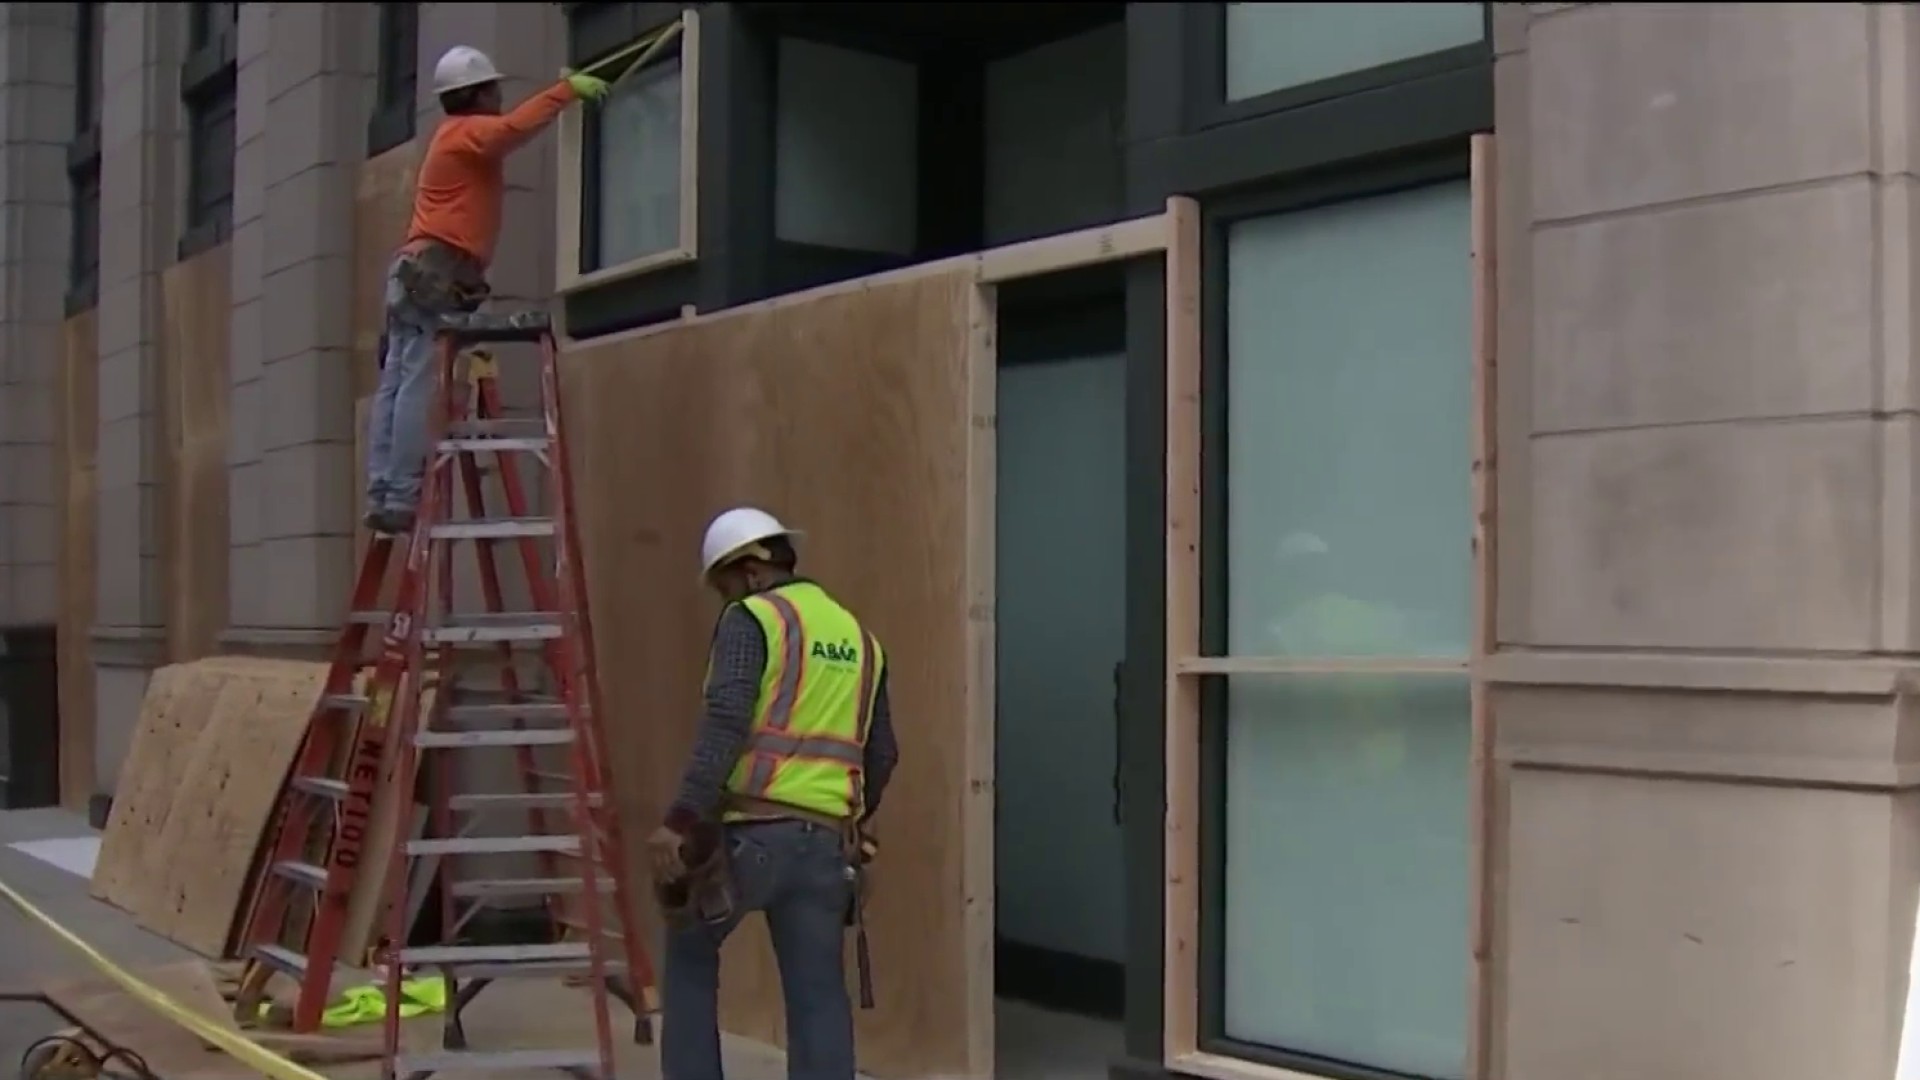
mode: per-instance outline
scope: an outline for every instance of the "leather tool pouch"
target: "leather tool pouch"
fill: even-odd
[[[726,922],[734,913],[735,900],[726,845],[720,841],[717,835],[700,837],[706,842],[690,844],[705,856],[688,868],[686,876],[675,882],[655,884],[656,898],[664,919],[671,925],[684,927],[696,923],[718,924]]]
[[[453,247],[438,243],[429,243],[418,251],[404,254],[400,259],[394,273],[411,302],[423,310],[431,313],[472,312],[484,302],[490,290],[480,266],[472,259]]]

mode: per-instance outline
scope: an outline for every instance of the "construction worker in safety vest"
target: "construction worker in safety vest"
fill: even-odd
[[[595,76],[571,73],[502,116],[501,74],[483,52],[467,46],[453,46],[438,60],[432,77],[445,117],[432,134],[418,171],[409,231],[387,275],[384,298],[386,312],[380,380],[369,414],[365,525],[376,532],[397,533],[412,529],[427,453],[425,438],[435,389],[433,335],[443,315],[476,309],[488,293],[487,276],[501,225],[505,158],[550,125],[570,102],[605,98],[610,85]]]
[[[885,654],[872,632],[816,582],[797,576],[796,532],[759,508],[737,508],[721,514],[708,526],[702,546],[702,578],[725,602],[710,646],[704,713],[681,784],[664,821],[648,840],[651,868],[668,924],[663,980],[662,1071],[666,1080],[723,1080],[716,1005],[722,942],[748,912],[764,911],[783,984],[790,1080],[852,1080],[855,1071],[852,1014],[843,966],[845,928],[858,924],[860,868],[875,850],[865,825],[878,807],[898,757],[890,715]]]

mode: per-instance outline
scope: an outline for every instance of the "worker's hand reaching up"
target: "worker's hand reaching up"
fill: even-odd
[[[566,68],[563,72],[563,77],[580,100],[591,102],[598,102],[604,99],[610,91],[611,87],[607,81],[592,75],[574,72]]]

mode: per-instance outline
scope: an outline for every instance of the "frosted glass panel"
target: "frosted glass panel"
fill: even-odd
[[[994,246],[1124,218],[1123,167],[1125,72],[1125,30],[1117,23],[1050,43],[987,65],[985,76],[985,226],[987,243]]]
[[[1479,3],[1230,3],[1226,5],[1225,43],[1226,97],[1236,100],[1481,41],[1485,34],[1484,5]]]
[[[654,64],[621,82],[601,108],[598,118],[600,144],[599,179],[598,268],[613,266],[680,246],[681,64],[676,58]]]
[[[1230,1038],[1421,1076],[1451,1080],[1463,1074],[1468,1014],[1468,691],[1465,677],[1378,678],[1356,677],[1275,678],[1240,676],[1230,682],[1226,772],[1224,1028]]]
[[[1229,649],[1236,655],[1465,657],[1470,623],[1470,279],[1467,184],[1462,182],[1236,224],[1231,228],[1228,257],[1228,499]]]
[[[998,467],[996,833],[997,931],[1008,940],[1092,958],[1122,961],[1124,945],[1122,836],[1112,816],[1115,741],[1113,669],[1125,650],[1124,544],[1061,544],[1061,524],[1070,522],[1078,535],[1118,537],[1124,534],[1124,364],[1119,355],[1004,366],[999,374]]]
[[[1314,657],[1467,655],[1470,629],[1470,283],[1467,185],[1452,183],[1233,225],[1228,249],[1228,639],[1233,654]],[[1460,1075],[1466,1030],[1468,705],[1465,677],[1235,678],[1227,698],[1225,1028],[1232,1038],[1431,1077]]]
[[[841,249],[909,255],[917,244],[919,69],[905,61],[797,39],[779,41],[775,132],[776,234],[779,239]]]

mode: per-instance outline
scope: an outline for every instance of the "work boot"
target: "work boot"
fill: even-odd
[[[393,536],[402,535],[410,532],[415,524],[416,516],[415,511],[409,508],[387,507],[367,515],[366,525],[376,533]]]

